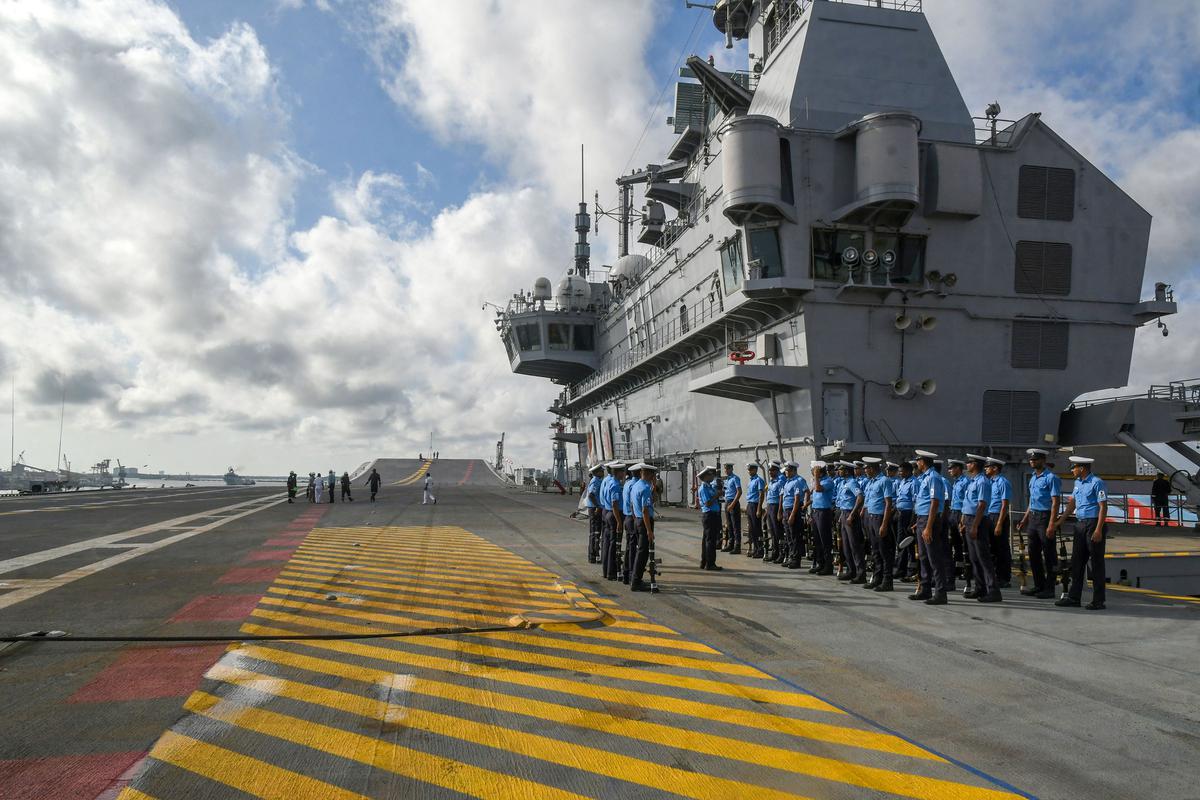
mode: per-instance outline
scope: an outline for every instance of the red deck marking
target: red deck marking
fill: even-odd
[[[93,800],[144,756],[144,752],[117,752],[85,755],[58,756],[26,759],[0,760],[0,795],[7,800]]]
[[[306,538],[307,532],[292,536],[279,536],[263,542],[263,547],[268,547],[272,546],[279,547],[289,547],[298,545]]]
[[[242,560],[247,561],[288,561],[293,554],[295,547],[283,549],[262,549],[250,553]]]
[[[193,691],[208,668],[220,658],[226,646],[222,644],[192,646],[137,648],[123,652],[116,661],[67,699],[68,703],[106,702],[171,697],[185,697]]]
[[[465,473],[463,477],[458,483],[459,486],[465,485],[469,479],[472,474],[475,462],[472,461],[468,463]]]
[[[170,618],[169,622],[198,621],[240,621],[248,617],[256,606],[261,596],[260,594],[217,594],[197,597],[188,603]]]
[[[264,567],[234,567],[227,571],[216,583],[221,584],[268,584],[274,580],[282,570],[282,566],[266,566]]]
[[[94,798],[94,800],[116,800],[127,786],[139,775],[148,753],[143,753],[134,763],[113,781],[109,785],[106,789]]]

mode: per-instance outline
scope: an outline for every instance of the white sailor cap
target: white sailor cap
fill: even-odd
[[[1046,458],[1049,454],[1047,450],[1036,448],[1031,448],[1026,451],[1030,457],[1037,457]]]
[[[947,465],[952,466],[957,466],[961,467],[965,466],[965,461],[958,459],[947,459]]]
[[[1094,458],[1088,457],[1071,455],[1068,460],[1074,464],[1089,465],[1094,462]]]
[[[877,465],[882,463],[882,459],[878,457],[866,456],[861,461],[862,464],[867,465]]]
[[[814,460],[810,462],[810,469],[825,469],[827,465],[824,461]]]
[[[702,465],[701,466],[697,474],[698,476],[702,476],[709,473],[715,473],[717,470],[715,466],[710,465],[706,466]]]
[[[841,468],[853,469],[854,463],[850,461],[841,460],[836,464]]]
[[[967,462],[977,462],[981,464],[985,463],[987,461],[987,457],[980,455],[971,453],[967,453],[965,457]]]
[[[644,471],[648,470],[650,471],[657,472],[660,470],[657,466],[647,463],[643,462],[641,465],[641,469]]]
[[[900,465],[894,462],[888,461],[886,464],[887,469],[891,470],[892,469],[898,469]]]
[[[789,468],[795,470],[799,470],[800,464],[796,461],[789,461],[785,463],[785,468]]]
[[[986,457],[986,464],[989,466],[1004,466],[1004,460],[993,457]]]
[[[608,463],[604,466],[614,470],[623,469],[627,466],[625,462],[617,460]]]
[[[755,462],[748,462],[744,465],[749,469],[758,469],[759,465]]]
[[[932,461],[938,457],[937,454],[930,451],[918,449],[914,451],[917,457]]]
[[[781,465],[777,460],[771,460],[768,464],[768,469],[779,469]]]
[[[606,465],[603,464],[594,464],[588,471],[593,473],[599,471],[603,471]]]
[[[639,471],[646,466],[643,462],[638,462],[630,465],[627,470],[631,472],[635,471]]]
[[[864,461],[862,460],[856,460],[853,462],[853,466],[857,468],[861,468],[865,466]]]

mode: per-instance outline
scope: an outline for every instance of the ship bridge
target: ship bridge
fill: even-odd
[[[560,284],[556,301],[551,299],[550,280],[539,278],[532,293],[515,293],[504,309],[497,312],[496,325],[506,348],[512,370],[519,374],[548,378],[559,383],[578,381],[593,373],[597,368],[596,331],[597,310],[608,290],[606,284],[592,284],[579,275],[568,275]]]

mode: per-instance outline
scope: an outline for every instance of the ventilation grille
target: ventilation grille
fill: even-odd
[[[1011,357],[1012,368],[1025,369],[1049,369],[1066,370],[1067,364],[1069,337],[1069,324],[1059,322],[1026,321],[1014,321],[1012,328]]]
[[[1038,438],[1040,401],[1039,392],[1023,391],[989,390],[983,394],[983,414],[981,440],[986,443],[1001,443],[1024,444],[1035,442]]]
[[[1072,269],[1072,246],[1067,243],[1026,241],[1018,241],[1016,245],[1014,289],[1019,294],[1044,294],[1065,296],[1070,293]]]
[[[1018,217],[1033,219],[1067,221],[1073,220],[1075,200],[1075,171],[1071,169],[1024,165],[1019,170],[1018,203]]]
[[[705,119],[704,88],[699,84],[680,81],[676,85],[674,116],[669,120],[676,134],[680,134],[690,127],[697,131],[704,131]]]

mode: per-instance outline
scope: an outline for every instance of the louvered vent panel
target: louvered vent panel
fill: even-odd
[[[1064,296],[1070,295],[1072,271],[1072,246],[1067,243],[1045,242],[1044,247],[1044,259],[1042,289],[1042,293]]]
[[[1072,247],[1069,243],[1025,241],[1018,241],[1015,248],[1014,291],[1021,294],[1047,294],[1063,296],[1070,294],[1072,267]]]
[[[1002,391],[990,390],[984,392],[983,403],[983,419],[981,439],[984,442],[1005,442],[1009,440],[1011,413],[1011,391]]]
[[[1025,165],[1020,168],[1019,174],[1018,197],[1018,216],[1024,218],[1045,219],[1047,172],[1047,167]]]
[[[1040,393],[1031,391],[1016,391],[1012,393],[1012,427],[1011,442],[1018,444],[1032,443],[1038,440],[1040,402]]]
[[[698,131],[704,130],[705,121],[704,116],[704,91],[702,86],[696,83],[678,82],[676,86],[674,115],[673,120],[674,132],[678,135],[690,127]]]
[[[1044,242],[1018,241],[1015,250],[1015,275],[1014,288],[1015,292],[1025,294],[1041,294],[1043,283],[1044,257]]]
[[[1041,338],[1040,351],[1040,368],[1047,369],[1065,370],[1068,362],[1069,334],[1069,324],[1060,322],[1041,322],[1040,327]]]
[[[1011,367],[1021,369],[1037,369],[1040,364],[1041,336],[1041,323],[1036,321],[1014,321],[1012,328],[1011,357]]]
[[[1075,173],[1073,169],[1055,168],[1047,168],[1046,210],[1045,219],[1061,221],[1073,221],[1075,198]]]

